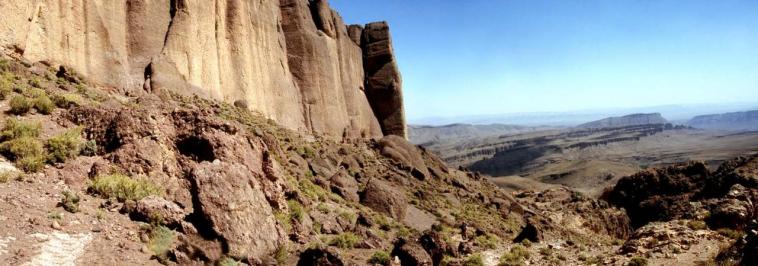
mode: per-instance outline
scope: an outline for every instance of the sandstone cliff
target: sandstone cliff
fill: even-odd
[[[16,53],[28,60],[68,66],[98,85],[132,95],[140,93],[167,90],[183,93],[192,93],[230,102],[239,102],[291,129],[340,137],[380,137],[386,134],[406,136],[400,76],[394,59],[386,23],[368,24],[365,32],[361,26],[347,26],[325,0],[277,0],[255,1],[229,0],[126,0],[122,1],[26,0],[0,1],[0,45],[4,50]]]

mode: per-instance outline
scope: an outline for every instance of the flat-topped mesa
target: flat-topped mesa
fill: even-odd
[[[378,138],[384,135],[405,135],[400,76],[394,59],[386,23],[369,24],[364,32],[360,26],[346,26],[336,11],[332,10],[326,0],[235,1],[227,0],[124,0],[118,1],[44,0],[40,1],[11,0],[0,3],[0,49],[17,54],[30,61],[45,61],[55,65],[65,65],[99,86],[114,88],[128,94],[170,90],[233,102],[239,101],[288,128],[338,138]]]

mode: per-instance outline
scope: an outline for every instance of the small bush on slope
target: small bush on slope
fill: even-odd
[[[158,226],[151,229],[150,240],[148,246],[149,249],[154,255],[158,260],[164,262],[168,260],[168,253],[171,248],[172,244],[174,240],[174,232],[170,229],[163,226]]]
[[[336,246],[340,248],[346,249],[350,249],[354,247],[361,239],[360,237],[350,232],[347,232],[340,234],[331,240],[330,245]]]
[[[105,175],[96,177],[92,182],[89,187],[91,191],[104,197],[111,198],[115,198],[120,201],[133,200],[138,200],[151,195],[161,195],[161,188],[144,178],[140,178],[134,179],[121,174],[113,174],[111,175]]]
[[[47,140],[47,141],[45,146],[49,153],[49,161],[53,163],[63,162],[78,155],[80,152],[82,147],[83,141],[81,137],[81,129],[75,128],[66,131]]]
[[[24,96],[20,95],[16,95],[10,99],[10,108],[9,112],[12,114],[19,115],[23,115],[29,112],[33,106],[33,104],[29,99]]]
[[[34,138],[39,137],[41,130],[41,123],[37,122],[36,123],[24,122],[18,120],[13,118],[8,118],[1,132],[0,130],[0,140],[5,141],[23,137],[32,137]]]
[[[385,251],[376,251],[371,257],[368,261],[369,263],[374,264],[385,265],[389,265],[390,261],[391,261],[391,257],[389,253]]]
[[[79,207],[80,197],[77,193],[67,190],[66,190],[62,192],[62,194],[63,198],[62,198],[60,203],[58,204],[62,207],[67,211],[73,213],[75,213],[79,211]]]
[[[51,114],[52,112],[55,108],[55,106],[51,99],[46,95],[42,95],[37,97],[33,99],[34,108],[41,114]]]
[[[527,249],[523,245],[517,244],[511,248],[509,252],[502,255],[499,265],[501,266],[520,265],[522,264],[524,260],[528,259],[531,255]]]

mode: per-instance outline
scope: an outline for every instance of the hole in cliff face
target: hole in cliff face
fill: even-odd
[[[196,136],[190,136],[180,139],[176,144],[177,148],[180,153],[191,158],[196,161],[202,162],[203,161],[212,161],[216,159],[213,149],[212,144],[206,139],[201,138]]]

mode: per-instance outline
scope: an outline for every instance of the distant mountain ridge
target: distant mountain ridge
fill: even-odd
[[[706,129],[732,130],[737,131],[751,131],[758,130],[758,110],[753,110],[751,111],[726,113],[722,114],[714,114],[697,116],[687,122],[687,125],[695,128]]]
[[[475,138],[496,136],[501,135],[516,134],[541,130],[549,129],[549,127],[513,125],[501,124],[477,125],[458,123],[441,126],[408,125],[409,138],[412,143],[421,144],[437,141],[469,139]]]
[[[665,124],[669,122],[659,113],[648,113],[646,114],[640,113],[638,114],[632,114],[619,117],[611,117],[578,125],[577,128],[597,128],[620,127],[639,125],[654,124]]]

